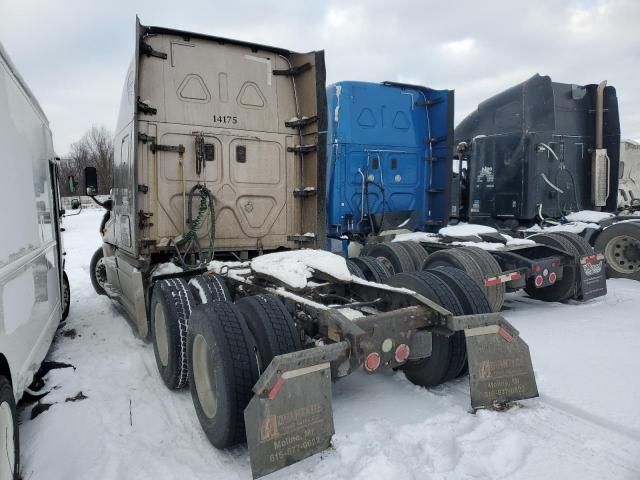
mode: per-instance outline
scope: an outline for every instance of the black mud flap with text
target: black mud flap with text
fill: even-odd
[[[579,267],[579,272],[580,284],[578,290],[578,297],[584,301],[601,296],[605,296],[607,292],[606,283],[606,273],[604,255],[600,254],[593,255],[580,258]]]
[[[468,358],[471,405],[473,409],[485,407],[489,408],[498,406],[513,401],[536,397],[538,393],[537,387],[528,346],[520,337],[517,330],[502,318],[499,324],[481,326],[465,329],[465,333]]]
[[[258,478],[297,462],[330,447],[334,429],[332,406],[331,360],[334,360],[345,351],[345,345],[335,344],[328,346],[318,347],[275,357],[254,387],[254,396],[245,410],[244,414],[247,440],[253,477]]]

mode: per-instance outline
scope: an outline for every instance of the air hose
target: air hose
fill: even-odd
[[[189,191],[188,200],[188,215],[187,219],[188,229],[180,240],[176,241],[175,245],[178,249],[186,245],[189,246],[194,243],[200,251],[200,246],[198,240],[198,232],[208,218],[210,222],[209,237],[209,253],[207,261],[213,259],[215,238],[215,208],[212,194],[210,190],[204,185],[198,183]],[[192,202],[193,198],[197,191],[200,198],[197,215],[193,219]],[[182,264],[187,266],[183,256],[179,255]]]

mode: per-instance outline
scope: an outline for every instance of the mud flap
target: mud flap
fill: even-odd
[[[537,386],[534,374],[528,345],[519,336],[518,331],[502,318],[498,324],[481,326],[465,329],[465,333],[468,358],[471,404],[472,408],[492,407],[513,401],[530,398],[538,396]]]
[[[336,359],[345,352],[348,344],[340,343],[301,351],[275,357],[254,387],[254,396],[246,408],[244,413],[247,441],[253,478],[258,478],[285,467],[326,449],[330,446],[334,430],[332,407],[331,361]]]
[[[606,284],[606,273],[604,255],[600,254],[596,254],[585,257],[581,257],[579,265],[579,272],[580,284],[578,290],[578,297],[584,301],[601,296],[606,295],[607,291]]]

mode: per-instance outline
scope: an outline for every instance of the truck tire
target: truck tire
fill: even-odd
[[[19,432],[15,399],[13,393],[12,385],[6,377],[0,375],[0,453],[0,478],[17,480],[21,478],[19,472],[20,459],[19,438]]]
[[[403,247],[393,243],[380,243],[372,246],[367,255],[380,259],[383,263],[388,263],[388,267],[392,274],[415,271],[416,269],[413,261],[410,255]]]
[[[477,247],[461,247],[462,251],[468,253],[479,266],[482,272],[483,279],[479,284],[484,290],[491,305],[494,312],[498,312],[503,308],[506,291],[506,287],[504,283],[490,286],[485,286],[484,281],[486,278],[501,275],[502,269],[497,261],[492,254],[487,251]]]
[[[493,308],[483,288],[479,285],[467,274],[462,270],[450,267],[436,267],[438,268],[425,270],[443,280],[454,293],[459,300],[465,314],[478,314],[493,313]]]
[[[574,247],[578,250],[580,256],[592,255],[594,252],[594,248],[590,245],[588,241],[582,237],[576,234],[568,232],[554,232],[554,234],[562,237],[571,242]]]
[[[162,279],[154,284],[149,314],[152,339],[156,363],[161,377],[168,388],[173,390],[183,388],[188,382],[187,354],[186,349],[188,324],[195,301],[187,283],[181,278]]]
[[[613,278],[624,278],[636,280],[640,280],[640,223],[632,222],[622,222],[613,225],[607,228],[599,234],[595,241],[595,250],[600,253],[604,254],[606,262],[606,272],[608,277]]]
[[[484,289],[494,312],[500,311],[504,303],[504,297],[506,289],[503,283],[492,287],[485,287],[484,282],[485,278],[499,274],[502,270],[493,257],[487,252],[476,247],[458,247],[438,251],[429,255],[422,268],[424,270],[441,266],[457,268],[465,272],[480,286]],[[486,257],[490,255],[491,261]]]
[[[413,262],[414,266],[414,271],[418,271],[422,269],[422,266],[426,260],[428,254],[426,251],[419,243],[411,241],[400,241],[398,242],[393,242],[393,245],[397,245],[405,249],[411,258]]]
[[[90,276],[92,285],[97,294],[102,295],[107,295],[104,286],[107,281],[106,268],[104,264],[103,253],[102,247],[99,247],[93,255],[90,262]]]
[[[437,267],[429,272],[443,279],[461,301],[465,314],[479,314],[490,313],[494,311],[484,289],[480,286],[468,275],[464,271],[450,267]],[[468,372],[468,364],[466,354],[465,355],[464,365],[458,373],[457,377],[465,376]],[[463,336],[461,341],[465,342],[465,354],[466,352],[466,341]],[[456,332],[455,336],[458,334],[462,336],[462,332]]]
[[[530,297],[547,302],[559,302],[567,300],[571,298],[575,295],[575,288],[578,271],[574,268],[563,268],[563,277],[553,285],[541,288],[537,288],[530,286],[525,287],[525,291]],[[570,255],[577,256],[581,255],[578,248],[570,241],[563,236],[553,233],[541,233],[529,236],[528,238],[540,244],[546,245],[557,248],[564,251]]]
[[[466,359],[466,347],[463,332],[457,332],[449,337],[434,333],[432,335],[432,352],[431,356],[420,360],[410,361],[401,367],[408,379],[414,384],[425,387],[435,386],[452,379],[456,377],[464,367]],[[408,288],[439,304],[456,315],[464,315],[462,305],[453,292],[444,281],[427,271],[398,274],[392,277],[385,283],[394,286]]]
[[[237,301],[235,305],[242,315],[257,345],[260,367],[260,373],[264,371],[275,356],[297,351],[302,348],[300,335],[290,314],[279,299],[272,295],[260,295],[245,297]]]
[[[196,305],[209,303],[213,301],[232,301],[231,296],[227,288],[225,280],[220,276],[216,274],[209,274],[205,275],[198,275],[190,278],[188,284],[196,304]]]
[[[70,299],[71,301],[70,292],[70,286],[67,274],[63,270],[62,287],[62,316],[61,320],[64,321],[67,319],[69,313],[70,307]]]
[[[366,280],[377,283],[384,283],[391,276],[390,273],[384,265],[379,262],[377,258],[368,256],[361,256],[350,259],[362,270]]]
[[[359,278],[366,279],[366,278],[363,271],[362,270],[356,263],[349,259],[346,260],[347,267],[350,273],[354,276]]]
[[[231,447],[246,440],[244,417],[244,410],[253,396],[252,388],[258,378],[258,365],[255,354],[256,347],[242,314],[232,303],[216,301],[195,307],[189,326],[187,346],[189,382],[192,399],[200,424],[210,442],[219,449]]]

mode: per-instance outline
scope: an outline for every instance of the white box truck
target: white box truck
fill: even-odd
[[[63,250],[59,220],[61,215],[57,177],[58,161],[55,155],[48,121],[40,106],[0,44],[0,160],[3,170],[0,180],[0,197],[3,207],[0,211],[0,479],[19,478],[19,441],[16,405],[33,379],[48,351],[59,323],[67,315],[69,307],[69,284],[63,269]]]

